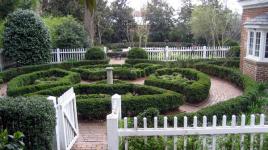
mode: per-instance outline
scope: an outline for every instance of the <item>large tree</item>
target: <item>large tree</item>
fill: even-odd
[[[113,28],[114,32],[113,37],[113,41],[111,42],[119,42],[126,41],[130,41],[129,30],[129,29],[134,27],[135,26],[135,22],[132,13],[133,9],[128,6],[127,5],[127,0],[115,0],[111,5],[111,11],[113,23]]]
[[[215,7],[211,5],[205,5],[201,6],[196,6],[192,14],[191,25],[192,31],[196,39],[197,38],[205,38],[208,44],[213,46],[220,45],[225,45],[225,41],[226,42],[230,40],[237,40],[238,35],[240,30],[239,29],[240,24],[239,22],[240,18],[239,15],[227,9],[223,9]]]
[[[104,34],[111,31],[112,29],[111,25],[112,27],[111,11],[108,5],[108,1],[106,0],[98,0],[97,3],[96,9],[94,15],[94,20],[96,32],[96,39],[100,45],[101,44],[103,43],[102,37],[103,39]]]
[[[152,0],[152,2],[150,3],[148,3],[147,19],[149,22],[150,29],[149,40],[155,42],[162,42],[169,39],[168,38],[169,32],[170,32],[173,26],[173,15],[174,9],[168,5],[168,3],[162,0]]]

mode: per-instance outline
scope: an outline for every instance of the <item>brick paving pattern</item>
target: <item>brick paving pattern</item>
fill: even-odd
[[[7,83],[3,83],[5,84],[0,85],[0,97],[5,96],[6,96],[7,88]]]

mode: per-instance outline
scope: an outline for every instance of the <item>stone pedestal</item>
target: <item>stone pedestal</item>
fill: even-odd
[[[107,84],[113,84],[113,67],[108,67],[106,68],[107,74]]]

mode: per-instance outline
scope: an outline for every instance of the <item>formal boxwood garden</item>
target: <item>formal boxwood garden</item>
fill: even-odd
[[[21,75],[12,79],[8,84],[7,94],[10,96],[17,96],[38,91],[56,86],[69,85],[75,84],[80,82],[80,75],[77,73],[72,72],[63,70],[61,69],[50,69],[50,70],[34,72],[27,74]]]
[[[142,69],[137,68],[133,68],[129,65],[98,65],[96,66],[83,66],[78,68],[74,68],[70,71],[76,72],[80,74],[82,79],[84,80],[88,80],[93,81],[106,79],[107,77],[107,72],[105,68],[108,67],[113,67],[113,75],[114,79],[129,80],[134,80],[145,76],[144,70]]]
[[[80,116],[84,118],[97,119],[104,119],[111,110],[111,95],[116,93],[122,95],[122,112],[123,116],[134,116],[150,107],[154,107],[158,109],[163,113],[177,108],[184,103],[184,96],[178,93],[167,90],[162,89],[155,87],[140,85],[129,84],[129,83],[122,81],[118,81],[111,85],[100,82],[96,84],[79,84],[73,86],[76,94],[78,95],[77,100],[77,108]],[[64,91],[68,90],[71,86],[62,86],[40,91],[29,95],[53,95],[60,96]]]
[[[207,99],[209,94],[210,86],[211,85],[209,76],[201,72],[197,71],[193,69],[167,68],[165,69],[160,69],[156,71],[155,75],[152,75],[148,77],[145,81],[145,85],[155,86],[158,87],[174,91],[179,93],[183,93],[185,95],[187,103],[198,103],[203,101]]]
[[[140,68],[144,70],[146,76],[150,76],[148,75],[155,73],[156,70],[165,67],[162,65],[158,64],[144,63],[141,63],[133,65],[135,69],[136,68]]]

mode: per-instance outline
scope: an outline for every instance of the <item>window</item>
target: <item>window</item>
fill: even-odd
[[[268,32],[266,35],[266,39],[265,50],[264,58],[268,58]]]
[[[253,55],[253,48],[254,36],[254,32],[250,32],[249,46],[249,55]]]
[[[256,32],[256,37],[255,50],[255,56],[259,57],[257,56],[259,56],[260,46],[261,32]]]

